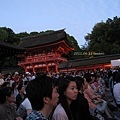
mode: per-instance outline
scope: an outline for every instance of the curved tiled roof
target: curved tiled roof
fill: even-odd
[[[53,31],[53,32],[41,35],[36,35],[34,36],[21,39],[21,40],[18,46],[20,47],[29,48],[37,46],[39,46],[52,43],[65,39],[66,39],[66,34],[64,30],[64,29],[57,31]]]
[[[19,50],[23,50],[25,49],[17,46],[15,46],[9,43],[3,42],[5,41],[0,40],[0,48],[3,47],[5,47],[7,50],[7,48]]]
[[[114,54],[112,55],[107,55],[91,58],[86,58],[74,60],[69,61],[61,63],[60,65],[59,63],[59,69],[65,68],[76,67],[82,67],[86,66],[99,64],[110,63],[112,59],[113,60],[116,59],[120,59],[120,54]]]
[[[26,50],[24,48],[18,47],[13,45],[0,40],[0,56],[4,57],[2,56],[6,57],[4,56],[9,56],[20,53],[22,53]]]

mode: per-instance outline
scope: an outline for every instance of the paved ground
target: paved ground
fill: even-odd
[[[106,95],[107,95],[109,99],[113,99],[112,103],[111,101],[110,103],[115,106],[116,106],[114,99],[109,89],[107,92],[106,90]],[[117,120],[120,120],[120,110],[114,110],[113,113],[116,117]]]

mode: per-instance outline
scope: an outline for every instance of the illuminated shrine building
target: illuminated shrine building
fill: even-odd
[[[26,72],[44,72],[42,71],[58,72],[58,65],[62,62],[67,61],[67,59],[61,56],[65,55],[63,54],[67,54],[71,51],[74,50],[67,42],[66,32],[64,30],[60,30],[58,31],[54,31],[50,33],[40,35],[36,35],[31,37],[28,37],[21,39],[20,44],[18,46],[26,49],[26,52],[18,57],[20,57],[21,58],[22,56],[24,61],[19,61],[18,65],[24,68]]]

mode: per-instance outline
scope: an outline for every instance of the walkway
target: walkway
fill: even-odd
[[[111,102],[110,103],[115,106],[116,106],[114,99],[109,89],[107,92],[106,90],[106,94],[108,97],[109,98],[114,100]],[[115,115],[117,120],[120,120],[120,110],[113,110],[113,114]]]

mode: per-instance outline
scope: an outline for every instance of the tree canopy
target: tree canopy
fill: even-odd
[[[106,21],[106,22],[101,21],[100,23],[95,24],[95,25],[92,30],[90,34],[89,32],[85,37],[86,41],[88,42],[87,51],[102,52],[106,54],[116,54],[120,53],[120,18],[118,18],[117,16],[112,19],[108,18]]]

